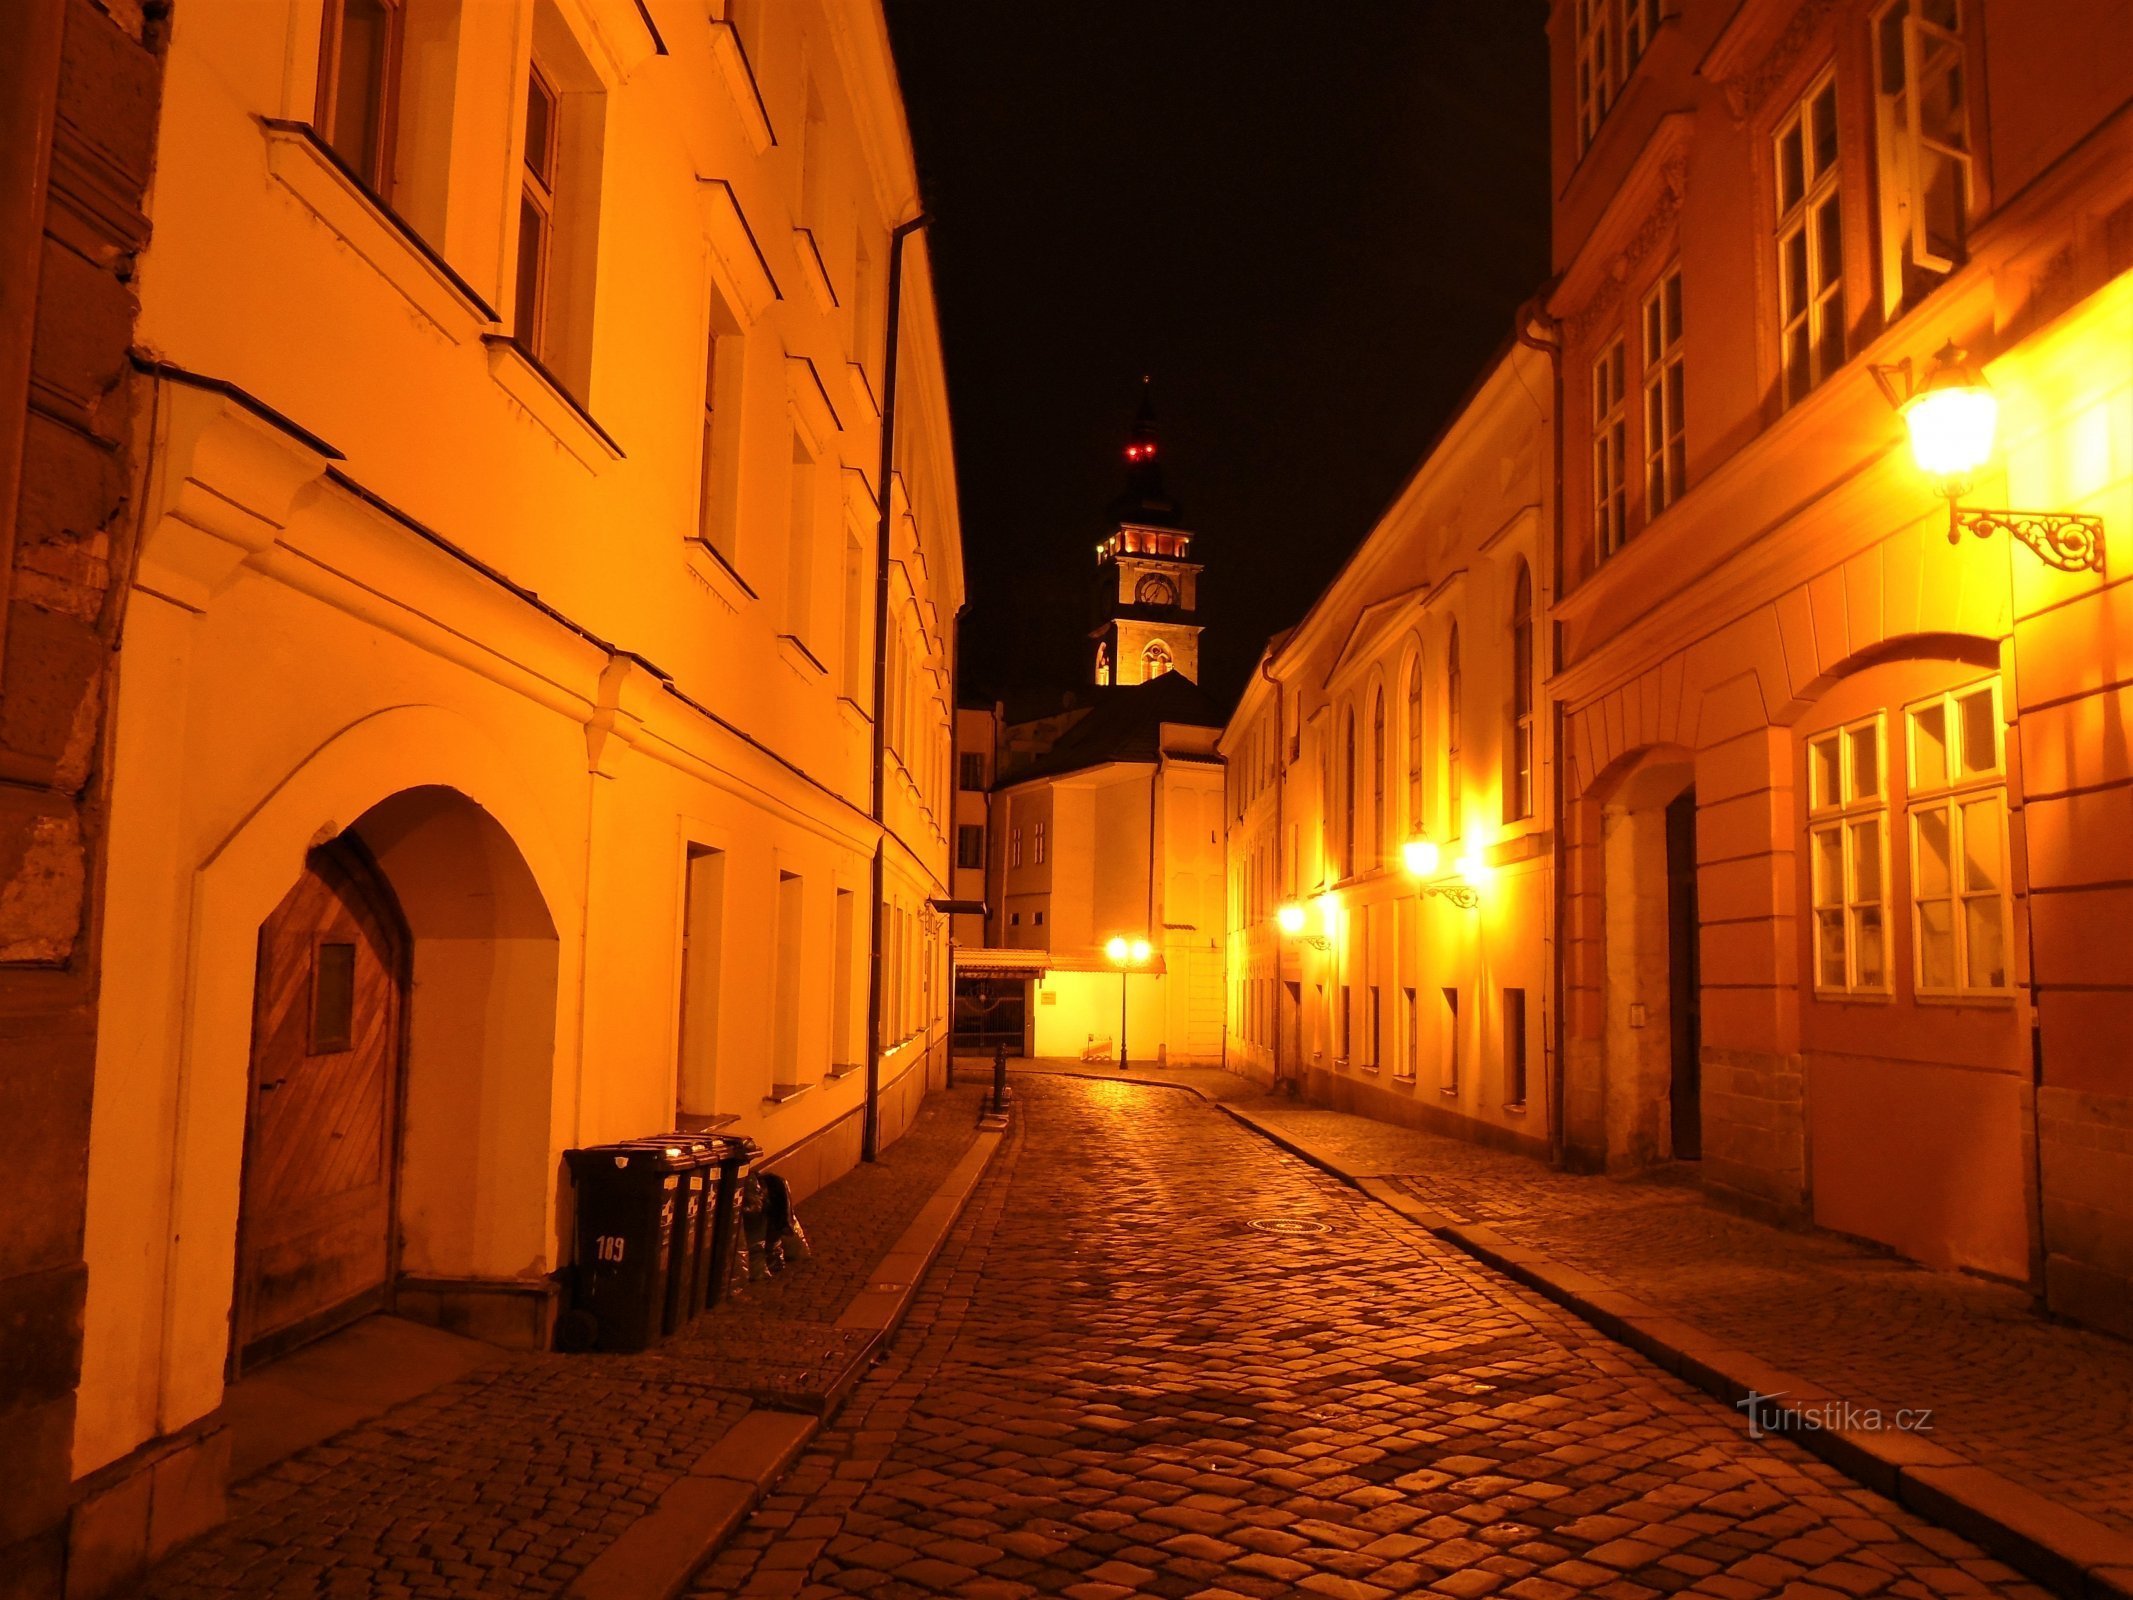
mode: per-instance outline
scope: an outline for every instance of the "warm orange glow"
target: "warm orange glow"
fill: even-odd
[[[1403,867],[1412,877],[1423,878],[1434,876],[1439,869],[1441,853],[1436,843],[1425,838],[1418,837],[1405,841],[1401,851]]]
[[[1339,894],[1329,891],[1317,897],[1315,904],[1320,916],[1322,932],[1329,938],[1337,936],[1341,906]]]
[[[1291,902],[1279,907],[1276,914],[1277,925],[1282,935],[1294,937],[1302,933],[1306,920],[1305,908],[1299,904]]]
[[[1122,936],[1113,936],[1105,946],[1107,957],[1115,963],[1123,964],[1127,959],[1130,947],[1127,940]]]
[[[1131,958],[1134,964],[1144,964],[1149,960],[1151,953],[1151,947],[1148,941],[1144,939],[1136,939],[1131,942]]]
[[[1965,480],[1986,463],[1992,453],[1998,408],[1993,392],[1962,350],[1949,342],[1936,356],[1932,369],[1902,411],[1919,469],[1933,477],[1946,480]]]
[[[1478,891],[1486,887],[1494,871],[1487,863],[1480,847],[1470,845],[1454,861],[1454,870],[1463,882]]]

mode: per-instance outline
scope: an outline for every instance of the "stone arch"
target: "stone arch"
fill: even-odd
[[[449,802],[481,814],[490,864],[499,839],[508,841],[521,870],[497,912],[526,927],[536,905],[553,932],[552,1022],[542,1059],[523,1061],[519,1091],[528,1097],[525,1135],[541,1139],[526,1207],[533,1223],[509,1244],[520,1252],[506,1270],[525,1280],[545,1273],[554,1263],[556,1175],[549,1155],[574,1136],[577,1093],[576,984],[582,911],[574,886],[579,878],[525,775],[476,722],[438,707],[402,705],[361,718],[315,748],[236,819],[192,874],[182,927],[183,1028],[162,1047],[172,1055],[169,1159],[175,1176],[165,1221],[164,1298],[156,1325],[140,1339],[103,1341],[153,1354],[154,1412],[162,1432],[182,1425],[220,1404],[234,1268],[257,931],[301,870],[309,849],[352,830],[373,849],[405,850],[423,833],[417,813]],[[122,1155],[91,1147],[91,1261],[98,1259],[97,1220],[138,1205]],[[433,937],[454,926],[473,927],[475,895],[456,908],[418,892],[414,909]],[[107,1327],[141,1317],[140,1306],[97,1293],[95,1271],[85,1320]],[[467,1250],[458,1258],[489,1271],[507,1242],[496,1237],[488,1254]],[[434,791],[426,801],[390,804],[407,791]],[[404,871],[392,886],[402,893],[412,881]],[[95,1203],[103,1192],[129,1198]]]

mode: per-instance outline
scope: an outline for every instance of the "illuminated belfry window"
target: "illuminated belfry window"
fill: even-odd
[[[1159,642],[1151,642],[1143,652],[1143,680],[1152,680],[1175,670],[1175,662],[1169,651]]]

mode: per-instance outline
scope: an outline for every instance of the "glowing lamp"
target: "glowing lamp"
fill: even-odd
[[[1440,852],[1436,842],[1417,836],[1404,842],[1401,852],[1403,866],[1407,873],[1419,879],[1435,876],[1439,868]]]
[[[1127,940],[1121,936],[1113,936],[1105,946],[1107,956],[1115,963],[1123,964],[1128,958],[1130,948]]]
[[[1924,473],[1944,482],[1965,480],[1978,471],[1991,457],[1997,420],[1998,403],[1988,384],[1963,352],[1950,341],[1936,357],[1932,369],[1902,409],[1915,461]]]
[[[1306,922],[1306,914],[1302,905],[1291,902],[1281,905],[1276,912],[1276,923],[1283,936],[1294,937],[1302,933]]]
[[[1914,379],[1910,357],[1894,364],[1871,366],[1872,376],[1904,419],[1914,460],[1950,503],[1949,543],[1958,543],[1964,531],[1983,538],[2001,530],[2023,543],[2048,565],[2066,572],[2105,570],[2103,519],[2087,514],[1965,508],[1959,504],[1973,477],[1992,456],[1997,417],[1997,401],[1981,372],[1952,340],[1943,345],[1922,379]],[[1906,392],[1899,394],[1895,380],[1900,375]]]
[[[1144,939],[1136,939],[1131,942],[1130,951],[1131,959],[1134,964],[1144,964],[1149,960],[1151,952],[1150,943]]]
[[[1322,935],[1329,939],[1337,935],[1339,927],[1340,899],[1337,893],[1329,891],[1316,898],[1315,905],[1319,915]]]

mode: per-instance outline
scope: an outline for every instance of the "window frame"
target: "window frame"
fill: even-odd
[[[520,210],[513,311],[513,340],[546,371],[552,367],[548,322],[551,307],[555,224],[560,175],[562,98],[554,79],[537,56],[529,58],[519,181]],[[546,98],[547,106],[544,173],[533,161],[531,105],[536,88]],[[527,292],[524,231],[526,208],[530,205],[540,220],[530,297]]]
[[[1644,298],[1640,311],[1641,384],[1643,396],[1644,520],[1651,523],[1680,499],[1686,488],[1685,414],[1685,303],[1679,259],[1662,269]]]
[[[1847,362],[1850,352],[1845,263],[1842,104],[1834,63],[1819,70],[1774,126],[1771,134],[1774,285],[1776,296],[1777,370],[1780,407],[1787,410],[1804,400]],[[1800,239],[1802,305],[1789,304],[1796,289],[1787,270],[1787,254],[1794,239]],[[1797,133],[1800,193],[1787,202],[1787,145]],[[1828,160],[1815,166],[1820,113],[1826,95],[1828,123]],[[1794,329],[1804,336],[1805,377],[1795,383]],[[1826,280],[1817,281],[1816,273],[1833,262],[1834,270]],[[1834,241],[1827,237],[1833,222]]]
[[[1445,758],[1446,784],[1444,818],[1446,840],[1457,841],[1463,837],[1464,823],[1463,725],[1463,680],[1458,626],[1454,623],[1448,635],[1445,681],[1446,707],[1445,734]]]
[[[322,10],[313,115],[314,132],[376,200],[390,209],[393,191],[402,64],[406,25],[405,0],[375,0],[386,15],[386,39],[379,76],[370,86],[376,92],[375,126],[366,155],[376,166],[371,174],[335,140],[335,115],[341,108],[341,61],[347,10],[351,0],[325,0]]]
[[[1946,0],[1955,19],[1952,28],[1920,15],[1927,0],[1883,0],[1868,17],[1868,68],[1874,108],[1875,229],[1883,316],[1892,322],[1923,299],[1967,260],[1970,229],[1980,213],[1981,164],[1977,156],[1976,72],[1971,49],[1977,30],[1967,24],[1962,0]],[[1960,145],[1933,135],[1925,127],[1917,86],[1925,50],[1919,40],[1930,35],[1955,59],[1954,75],[1961,86]],[[1950,254],[1935,252],[1921,195],[1925,190],[1924,165],[1927,152],[1953,165],[1961,190],[1956,219],[1959,235]],[[1888,23],[1901,16],[1896,65],[1903,87],[1889,91]]]
[[[1516,560],[1510,620],[1511,686],[1505,755],[1504,819],[1507,824],[1529,821],[1535,813],[1533,618],[1533,598],[1530,565],[1521,557]]]
[[[1807,735],[1803,747],[1807,812],[1808,930],[1813,993],[1817,999],[1835,1001],[1886,1001],[1894,996],[1893,921],[1891,910],[1890,814],[1892,807],[1892,776],[1888,760],[1887,713],[1880,710]],[[1857,913],[1870,907],[1879,910],[1881,941],[1881,978],[1877,984],[1861,980]],[[1844,937],[1845,982],[1838,985],[1824,981],[1821,917],[1825,912],[1841,912]],[[1873,794],[1862,798],[1855,791],[1854,733],[1872,729],[1879,785]],[[1870,823],[1876,840],[1877,896],[1870,899],[1859,894],[1855,842],[1859,826]],[[1816,746],[1835,743],[1838,759],[1838,799],[1824,804],[1816,788]],[[1834,835],[1838,841],[1838,869],[1843,881],[1834,898],[1825,895],[1819,838]]]
[[[1626,339],[1616,332],[1593,361],[1590,374],[1591,426],[1591,482],[1596,562],[1603,563],[1626,546],[1630,537],[1627,488],[1628,427]]]
[[[2013,935],[2012,865],[2002,682],[1995,674],[1908,702],[1902,708],[1906,768],[1907,899],[1911,932],[1913,993],[1921,1003],[2010,1003],[2018,993]],[[1935,810],[1947,819],[1948,892],[1931,898],[1948,906],[1954,985],[1928,985],[1926,975],[1919,818]],[[1969,806],[1988,797],[1997,801],[1995,849],[2000,866],[2000,884],[1988,891],[1967,891],[1959,881],[1969,859]],[[2005,981],[1996,987],[1969,983],[1969,902],[1988,898],[1996,902]],[[1926,788],[1918,785],[1917,713],[1935,705],[1942,710],[1948,735],[1945,747],[1947,775],[1941,783]],[[1968,751],[1958,704],[1986,693],[1995,757],[1991,768],[1965,772]]]

